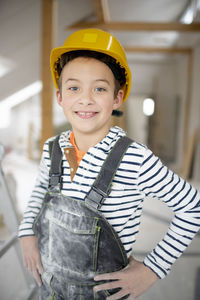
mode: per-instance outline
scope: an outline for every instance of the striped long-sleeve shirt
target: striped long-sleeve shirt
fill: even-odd
[[[131,255],[136,238],[139,231],[140,219],[142,212],[143,202],[146,196],[155,197],[164,202],[174,211],[174,216],[166,234],[160,242],[155,247],[152,252],[147,255],[144,260],[144,264],[153,270],[160,278],[164,278],[170,271],[172,265],[190,243],[192,239],[199,229],[200,225],[200,196],[197,190],[162,164],[159,158],[154,155],[146,146],[133,142],[129,147],[122,160],[119,166],[112,183],[111,193],[105,200],[100,210],[104,216],[113,227],[118,234],[124,246],[128,256]],[[94,182],[107,155],[111,150],[118,139],[126,134],[120,127],[112,127],[105,138],[95,146],[90,148],[81,161],[72,182],[70,175],[70,166],[64,155],[64,149],[72,146],[70,142],[70,131],[62,133],[59,140],[59,144],[63,153],[63,158],[62,192],[63,194],[76,199],[83,200]],[[30,235],[34,235],[33,229],[33,223],[41,208],[45,192],[47,191],[49,179],[49,172],[50,164],[48,142],[55,138],[50,138],[44,145],[43,153],[40,165],[40,170],[37,178],[36,183],[19,229],[19,237]]]

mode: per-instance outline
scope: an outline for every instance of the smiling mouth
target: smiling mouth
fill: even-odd
[[[75,112],[77,116],[83,119],[89,119],[94,117],[95,115],[96,117],[97,112],[88,112],[79,111]]]

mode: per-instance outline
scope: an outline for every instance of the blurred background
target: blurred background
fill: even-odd
[[[78,29],[92,27],[104,29],[114,34],[125,48],[132,73],[132,88],[129,98],[123,106],[124,115],[119,118],[113,116],[112,125],[121,126],[131,138],[148,146],[165,164],[200,190],[200,0],[47,0],[0,0],[0,164],[1,168],[0,179],[0,299],[5,300],[37,299],[34,283],[24,269],[16,236],[18,224],[25,208],[34,183],[38,168],[42,145],[47,138],[70,128],[55,100],[55,91],[51,77],[49,63],[50,50],[54,47],[61,46],[69,34]],[[197,235],[183,256],[178,260],[169,276],[139,298],[143,300],[200,300],[200,235]],[[133,251],[137,259],[142,259],[164,235],[173,213],[159,201],[154,199],[146,199],[140,233]]]

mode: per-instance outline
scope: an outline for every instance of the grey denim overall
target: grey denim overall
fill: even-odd
[[[51,162],[49,187],[45,196],[42,208],[34,224],[34,231],[38,238],[40,252],[44,269],[45,271],[42,276],[43,284],[39,292],[39,299],[44,300],[48,300],[52,299],[57,300],[102,300],[115,293],[120,289],[114,289],[97,293],[93,292],[93,287],[103,282],[95,282],[93,279],[96,274],[112,272],[118,271],[127,266],[128,260],[124,247],[114,229],[103,216],[99,210],[105,198],[109,195],[111,183],[122,158],[132,140],[124,136],[118,140],[103,165],[98,176],[89,192],[83,201],[74,199],[61,194],[62,157],[62,153],[58,143],[59,136],[50,144]],[[120,299],[126,299],[126,296]]]

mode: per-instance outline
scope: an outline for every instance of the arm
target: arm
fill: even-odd
[[[118,299],[123,296],[129,294],[129,299],[134,299],[136,298],[150,288],[152,284],[156,282],[158,278],[164,278],[170,271],[172,265],[187,247],[198,230],[200,225],[200,220],[199,216],[200,212],[200,197],[198,192],[190,185],[163,165],[159,159],[153,155],[150,150],[146,150],[143,161],[140,167],[138,179],[138,187],[141,193],[145,196],[149,196],[158,198],[163,201],[174,211],[175,215],[163,240],[159,242],[153,251],[145,258],[143,263],[135,261],[129,263],[129,266],[122,271],[108,274],[99,275],[94,278],[96,280],[111,280],[115,279],[116,281],[94,287],[97,292],[103,289],[121,288],[120,292],[108,298],[110,300]]]
[[[46,146],[44,146],[43,156],[42,156],[39,169],[39,173],[36,180],[35,186],[33,190],[26,209],[21,223],[19,227],[19,231],[18,236],[19,237],[34,235],[33,226],[33,224],[42,206],[43,201],[46,190],[47,190],[49,178],[49,169],[47,165],[45,150]]]
[[[43,155],[40,164],[39,172],[34,189],[32,193],[26,209],[24,215],[24,216],[19,228],[19,233],[18,235],[20,239],[20,243],[22,251],[24,261],[24,265],[29,271],[35,279],[39,286],[42,284],[40,275],[42,274],[43,270],[41,259],[38,246],[38,242],[37,238],[34,234],[33,227],[34,222],[42,206],[43,198],[48,186],[49,170],[47,166],[47,162],[46,158],[48,154],[46,150],[48,144],[46,143],[44,147]]]
[[[36,236],[25,236],[21,238],[20,239],[20,243],[22,251],[24,263],[24,265],[32,275],[35,279],[38,285],[41,286],[42,284],[41,278],[40,276],[43,272],[43,268],[42,264],[39,250],[38,245],[38,241]]]
[[[165,236],[147,256],[144,260],[144,264],[157,274],[159,278],[164,278],[170,271],[173,264],[181,255],[191,242],[193,238],[198,231],[200,226],[200,196],[197,190],[184,180],[164,166],[160,160],[155,156],[154,156],[150,150],[146,150],[143,162],[140,169],[140,173],[138,179],[138,186],[141,192],[145,194],[145,196],[155,197],[162,201],[172,209],[174,213],[174,216]]]

